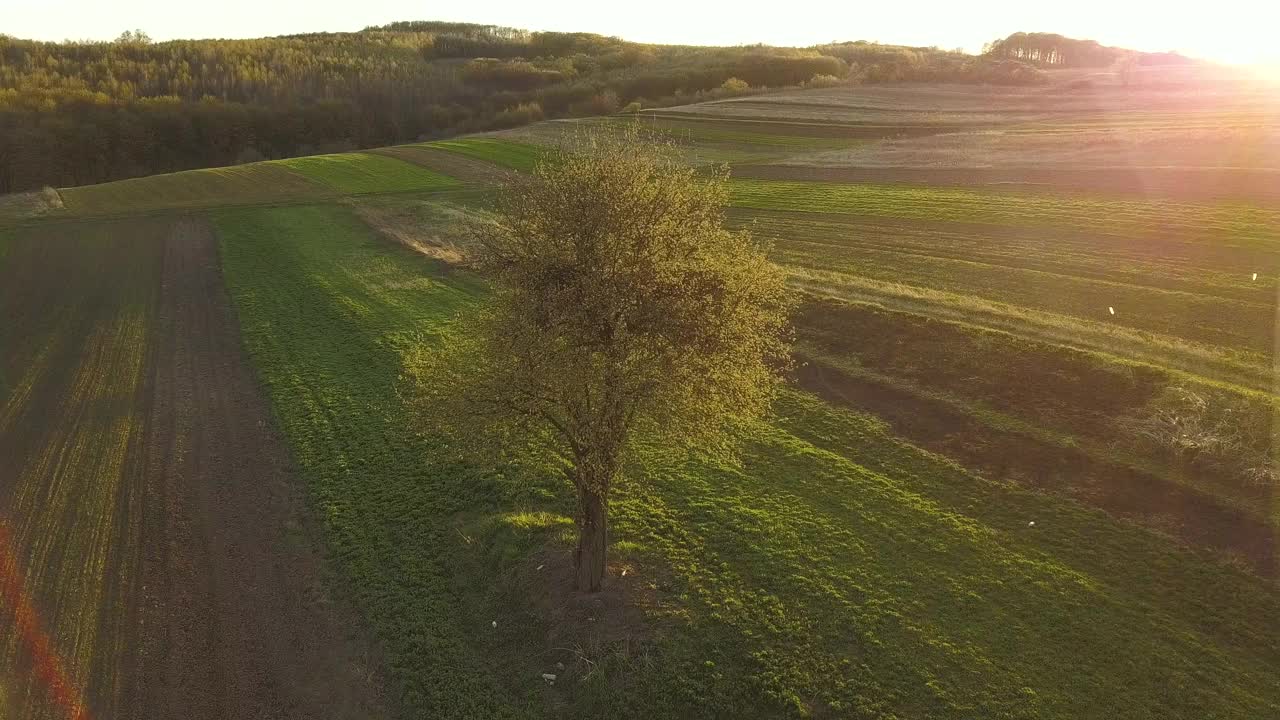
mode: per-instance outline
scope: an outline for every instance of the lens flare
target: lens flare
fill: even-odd
[[[88,713],[49,637],[40,626],[38,613],[24,590],[8,527],[0,520],[0,624],[11,625],[20,649],[30,655],[33,677],[47,690],[49,702],[70,720],[88,720]]]

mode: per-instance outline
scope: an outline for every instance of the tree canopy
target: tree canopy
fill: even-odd
[[[740,77],[754,88],[796,86],[818,74],[846,75],[845,62],[817,51],[786,48],[702,48],[644,45],[592,34],[532,32],[503,27],[446,23],[398,23],[353,33],[330,33],[246,40],[188,40],[152,43],[143,31],[128,31],[113,42],[39,42],[0,36],[0,194],[49,186],[62,187],[178,170],[394,144],[498,128],[545,117],[582,116],[613,111],[623,103],[637,102],[644,107],[693,102],[713,96],[728,77]]]
[[[604,578],[608,496],[616,474],[646,444],[671,452],[692,448],[731,457],[735,428],[766,413],[789,361],[787,317],[791,303],[783,272],[767,259],[767,247],[746,233],[724,230],[725,172],[706,178],[681,165],[671,151],[631,133],[621,138],[592,134],[546,161],[528,178],[515,180],[499,201],[495,220],[472,227],[475,267],[492,282],[493,292],[480,308],[461,317],[450,333],[420,350],[407,371],[425,427],[444,436],[465,456],[491,461],[507,448],[542,448],[560,464],[578,496],[580,538],[576,556],[579,589],[598,591]]]
[[[724,83],[734,77],[756,90],[800,85],[818,76],[865,82],[970,78],[963,54],[858,42],[801,49],[758,46],[726,48],[649,45],[586,33],[533,32],[501,26],[435,22],[402,22],[355,32],[312,34],[248,40],[185,40],[152,43],[143,30],[125,32],[114,42],[40,42],[0,36],[0,194],[48,186],[65,187],[156,173],[387,145],[499,128],[548,117],[583,116],[611,112],[622,106],[649,107],[688,103],[722,96]]]
[[[688,103],[762,89],[799,86],[816,78],[846,82],[936,81],[1027,84],[1042,80],[1032,69],[1012,65],[1072,66],[1104,61],[1118,50],[1054,35],[1019,33],[992,44],[987,59],[939,49],[852,42],[801,48],[750,46],[729,48],[649,45],[587,33],[533,32],[509,27],[440,22],[401,22],[356,32],[311,34],[249,40],[183,40],[154,43],[143,30],[126,31],[114,42],[37,42],[0,35],[0,193],[95,183],[141,175],[387,145],[506,127],[539,119],[611,113],[624,106],[644,108]],[[722,90],[732,78],[750,89]]]
[[[1096,41],[1069,38],[1058,34],[1018,32],[987,44],[983,54],[993,57],[1027,62],[1044,67],[1076,68],[1105,67],[1132,56],[1138,64],[1182,64],[1194,61],[1175,53],[1140,53],[1121,48],[1102,45]]]

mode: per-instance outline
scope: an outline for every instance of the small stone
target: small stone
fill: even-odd
[[[493,622],[492,620],[492,627],[496,629],[498,627],[498,623],[495,619]]]
[[[1116,314],[1114,308],[1114,307],[1109,306],[1108,308],[1111,315],[1115,315]]]
[[[1034,527],[1035,525],[1035,521],[1030,521],[1028,524],[1029,527]]]
[[[557,678],[556,674],[547,673],[543,673],[541,676],[543,680],[547,682],[549,685],[553,684]]]
[[[557,669],[562,671],[566,668],[563,662],[557,662],[556,665]]]

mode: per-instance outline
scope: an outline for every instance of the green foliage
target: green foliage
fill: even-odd
[[[465,449],[479,443],[481,457],[534,444],[549,448],[582,493],[583,557],[592,523],[590,504],[598,501],[602,514],[617,469],[634,455],[636,437],[663,437],[669,450],[728,448],[732,430],[766,412],[787,363],[786,317],[789,304],[782,272],[767,260],[766,249],[744,234],[723,230],[724,175],[701,179],[671,152],[632,133],[587,135],[512,183],[500,197],[496,218],[473,227],[473,263],[496,284],[492,301],[418,356],[408,369],[426,425]],[[598,589],[604,566],[601,538],[598,572],[579,582],[580,589]]]
[[[572,104],[570,108],[570,114],[582,116],[611,115],[619,112],[620,104],[618,94],[612,90],[605,90],[590,97]]]
[[[935,48],[898,46],[857,41],[822,45],[814,48],[824,54],[839,58],[848,64],[853,79],[864,82],[935,81],[961,78],[964,64],[969,57],[962,53],[942,51]],[[843,77],[844,73],[826,73]]]
[[[132,31],[126,30],[116,39],[115,43],[126,45],[148,45],[152,43],[151,37],[141,29]]]
[[[1144,63],[1156,61],[1161,64],[1172,62],[1190,62],[1187,58],[1171,53],[1139,53],[1121,48],[1104,46],[1093,40],[1079,40],[1052,33],[1032,32],[1016,32],[1006,37],[987,44],[984,48],[984,54],[993,57],[1020,60],[1042,66],[1057,67],[1106,67],[1132,56],[1142,58],[1139,62]]]
[[[564,81],[566,74],[554,67],[540,67],[530,62],[522,60],[503,61],[490,58],[482,58],[471,61],[462,67],[462,76],[465,81],[503,90],[524,91]]]
[[[803,85],[808,88],[829,88],[841,86],[844,83],[841,78],[834,75],[824,74],[820,74],[814,76]]]
[[[1047,75],[1030,64],[1017,60],[1008,59],[998,60],[984,59],[970,63],[970,74],[974,81],[1000,85],[1035,85],[1047,83],[1049,79]]]
[[[514,107],[502,111],[495,116],[494,126],[500,128],[510,128],[542,120],[545,116],[540,104],[533,102],[528,103],[521,103]]]
[[[729,95],[743,94],[750,90],[750,85],[746,82],[736,77],[732,77],[724,81],[720,86],[720,90]]]
[[[445,428],[456,429],[458,420],[478,411],[496,431],[502,422],[546,424],[563,435],[560,455],[573,458],[604,423],[600,412],[617,411],[619,441],[638,427],[665,434],[674,445],[706,445],[722,435],[724,422],[755,417],[764,411],[785,361],[786,294],[781,275],[749,235],[722,230],[723,176],[699,178],[667,149],[628,133],[620,137],[601,134],[583,136],[570,150],[557,151],[528,178],[517,180],[500,197],[497,216],[472,227],[473,262],[497,287],[492,303],[479,317],[477,326],[456,328],[469,338],[465,350],[438,357],[427,354],[415,374],[429,396],[422,403],[429,409],[442,408]],[[503,389],[536,395],[510,397]]]
[[[548,117],[608,114],[637,100],[647,107],[688,103],[738,77],[754,88],[795,87],[818,75],[846,76],[848,63],[824,51],[763,47],[715,48],[645,45],[583,33],[536,33],[494,26],[426,22],[393,24],[356,33],[326,33],[247,40],[187,40],[146,44],[141,33],[114,43],[44,43],[0,36],[0,194],[49,186],[75,186],[156,173],[235,164],[245,158],[281,158],[380,146],[512,126]],[[930,68],[942,54],[919,50],[915,55],[918,65]],[[875,68],[864,62],[864,77]]]
[[[333,155],[313,156],[275,162],[277,164],[331,189],[344,194],[379,192],[394,192],[443,189],[458,185],[455,180],[422,167],[392,157],[362,153],[349,153]]]

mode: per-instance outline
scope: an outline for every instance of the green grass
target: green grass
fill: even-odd
[[[858,142],[836,138],[807,136],[798,134],[775,134],[741,129],[730,123],[722,123],[657,121],[653,122],[643,122],[642,126],[668,134],[678,140],[696,145],[709,144],[722,144],[779,148],[798,151],[848,148]]]
[[[897,418],[926,438],[948,435],[944,443],[969,442],[975,446],[953,448],[992,472],[1023,475],[1030,484],[1063,488],[1108,484],[1108,473],[1122,477],[1127,467],[1169,483],[1196,488],[1206,506],[1215,502],[1239,510],[1268,526],[1280,526],[1280,508],[1271,502],[1270,495],[1241,477],[1181,467],[1177,461],[1146,446],[1134,433],[1131,419],[1144,413],[1148,404],[1171,386],[1189,387],[1200,394],[1248,406],[1253,410],[1238,419],[1243,436],[1251,437],[1253,449],[1265,454],[1272,441],[1272,418],[1280,409],[1280,401],[1259,395],[1243,395],[1194,383],[1163,369],[938,319],[857,303],[811,299],[797,319],[804,357],[864,381],[923,399],[926,405],[944,404],[952,407],[917,418]],[[1100,469],[1093,478],[1080,468],[1035,457],[1033,445],[1038,442],[1078,451],[1113,467]],[[1001,449],[990,438],[1011,433],[1025,437],[1023,443]],[[1233,537],[1233,528],[1218,526],[1213,534],[1218,541]],[[881,412],[897,415],[898,400],[891,400]],[[1153,512],[1162,506],[1159,496],[1147,499]],[[949,417],[955,409],[968,417],[958,422]],[[977,420],[981,428],[966,428],[966,420]],[[903,407],[902,412],[920,414],[919,409]],[[1033,382],[1033,378],[1051,378],[1053,382]],[[1215,521],[1205,512],[1202,519],[1211,524]]]
[[[1208,229],[1176,235],[1156,230],[1141,234],[1082,232],[1068,228],[1041,229],[839,214],[735,209],[729,223],[775,240],[775,259],[790,266],[794,285],[814,292],[987,327],[1167,367],[1217,381],[1270,393],[1273,387],[1274,301],[1277,277],[1265,271],[1253,281],[1249,268],[1274,268],[1280,261],[1279,246],[1228,247],[1230,239]]]
[[[898,718],[1267,717],[1280,711],[1280,644],[1269,630],[1280,607],[1277,589],[1238,570],[1206,562],[1175,543],[1064,500],[978,479],[953,464],[893,438],[882,423],[793,394],[782,400],[778,419],[747,436],[743,469],[664,461],[630,470],[612,500],[615,556],[652,595],[648,651],[625,656],[616,649],[595,658],[598,672],[548,688],[537,677],[576,654],[552,642],[548,617],[533,601],[544,579],[513,593],[508,582],[540,553],[564,553],[570,490],[546,468],[518,467],[496,474],[439,464],[430,441],[415,436],[395,390],[403,352],[481,291],[475,281],[375,238],[346,211],[332,206],[220,211],[226,278],[240,316],[244,337],[313,496],[346,583],[385,646],[393,685],[407,717],[865,717]]]
[[[525,143],[495,138],[463,138],[456,140],[447,140],[424,143],[424,147],[437,148],[492,163],[499,166],[525,172],[531,171],[547,152],[546,148]]]
[[[433,278],[424,258],[371,237],[367,228],[347,210],[336,207],[298,207],[263,210],[224,211],[216,215],[227,282],[240,318],[244,341],[272,398],[277,418],[307,479],[330,548],[345,573],[357,603],[387,649],[387,664],[407,717],[419,717],[427,708],[452,708],[454,716],[501,717],[512,701],[488,672],[483,650],[474,639],[483,627],[469,622],[459,602],[454,558],[458,537],[450,522],[454,514],[483,502],[489,489],[475,473],[440,467],[431,461],[432,448],[415,437],[394,391],[402,353],[418,332],[430,330],[475,291],[470,285]]]
[[[257,204],[320,197],[329,194],[325,187],[271,163],[256,163],[248,165],[190,171],[132,179],[109,183],[62,189],[61,193],[67,211],[74,214],[109,214],[166,209],[195,208],[231,204]]]
[[[731,180],[731,201],[734,206],[759,209],[842,214],[930,221],[973,223],[1028,228],[1057,228],[1104,233],[1136,233],[1145,235],[1156,229],[1167,234],[1210,232],[1222,238],[1225,247],[1275,247],[1280,241],[1280,210],[1241,205],[1200,205],[1154,200],[1130,200],[1037,193],[1021,193],[934,187],[757,180]]]
[[[1264,677],[1278,660],[1274,638],[1256,630],[1277,598],[1273,587],[1193,560],[1163,539],[1133,530],[1071,504],[979,480],[946,462],[893,440],[875,420],[835,411],[804,397],[784,402],[780,424],[754,437],[744,472],[691,469],[652,473],[655,491],[627,498],[625,513],[686,580],[692,623],[686,653],[708,656],[716,668],[695,676],[705,697],[725,702],[726,716],[779,714],[782,707],[824,715],[887,717],[1096,717],[1113,711],[1118,717],[1245,717],[1272,712],[1277,700]],[[1253,597],[1240,604],[1210,576]],[[753,686],[778,708],[754,706]],[[745,671],[747,683],[735,691],[731,677]]]
[[[1073,256],[1069,238],[1063,241],[1029,232],[1009,243],[998,233],[978,230],[965,234],[943,231],[915,234],[916,227],[879,229],[831,222],[806,226],[803,222],[768,224],[760,228],[778,238],[776,260],[799,268],[909,284],[1120,326],[1269,356],[1275,345],[1274,276],[1253,282],[1241,267],[1272,267],[1280,258],[1275,252],[1257,262],[1238,264],[1234,276],[1212,273],[1213,262],[1202,256],[1198,267],[1189,262],[1177,267],[1150,261],[1152,249],[1179,251],[1186,247],[1172,248],[1114,240],[1108,248],[1088,249]]]
[[[341,154],[312,156],[272,162],[340,194],[358,194],[380,192],[398,192],[445,189],[459,184],[454,179],[422,167],[387,156],[364,153],[347,153]]]

